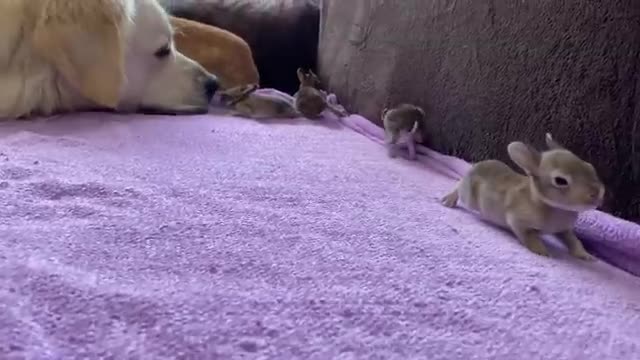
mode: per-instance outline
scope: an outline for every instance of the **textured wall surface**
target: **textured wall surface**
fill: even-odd
[[[351,111],[356,111],[378,122],[378,114],[386,103],[413,102],[425,107],[430,117],[428,132],[429,145],[437,150],[473,161],[489,158],[506,159],[506,146],[511,140],[520,139],[542,147],[544,133],[550,131],[560,141],[596,166],[609,190],[604,210],[637,222],[640,218],[640,107],[636,105],[640,99],[640,0],[604,0],[478,1],[468,0],[324,0],[321,16],[319,67],[321,77]]]
[[[315,69],[318,45],[319,17],[319,0],[159,0],[173,15],[216,26],[232,32],[243,38],[251,47],[257,67],[260,73],[261,85],[265,87],[276,88],[291,94],[298,89],[298,82],[295,71],[298,66]]]

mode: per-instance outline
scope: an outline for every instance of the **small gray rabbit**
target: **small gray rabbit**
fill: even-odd
[[[250,84],[234,87],[220,92],[220,97],[223,104],[234,109],[228,114],[235,116],[257,119],[284,118],[288,119],[301,117],[302,115],[296,111],[293,105],[284,99],[255,92],[259,89],[257,84]]]
[[[295,109],[309,119],[318,119],[326,108],[339,117],[344,117],[348,115],[333,105],[327,102],[326,94],[318,88],[320,81],[316,74],[312,70],[306,71],[301,68],[296,69],[299,82],[299,89],[294,96]]]
[[[602,204],[605,188],[593,166],[559,144],[547,132],[546,137],[547,151],[539,152],[526,144],[518,141],[510,143],[507,148],[510,158],[524,171],[526,175],[515,172],[505,163],[495,160],[477,162],[468,173],[461,179],[456,188],[441,200],[446,207],[455,207],[459,201],[473,211],[477,211],[482,218],[496,225],[511,229],[518,239],[531,251],[539,255],[548,256],[548,251],[541,238],[541,234],[555,234],[563,241],[572,256],[585,260],[593,260],[573,231],[574,225],[580,212],[597,208]]]
[[[401,104],[393,108],[385,108],[382,112],[382,117],[385,134],[385,141],[389,157],[395,157],[397,144],[401,137],[405,136],[407,141],[408,155],[410,160],[416,160],[415,142],[422,142],[422,134],[424,126],[425,116],[423,109],[418,106],[410,104]]]

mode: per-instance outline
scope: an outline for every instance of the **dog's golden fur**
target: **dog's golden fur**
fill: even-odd
[[[216,27],[177,17],[170,17],[171,23],[174,29],[174,38],[176,47],[180,52],[201,64],[206,70],[216,75],[219,79],[221,88],[226,89],[249,84],[259,84],[259,76],[250,47],[242,38],[228,31]]]
[[[0,0],[0,118],[99,108],[106,108],[127,111],[148,108],[163,112],[197,112],[206,111],[211,93],[217,88],[217,80],[194,61],[174,50],[171,29],[168,17],[156,0]]]

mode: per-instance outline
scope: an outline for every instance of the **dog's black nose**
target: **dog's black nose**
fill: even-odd
[[[216,91],[218,90],[219,86],[217,78],[214,76],[208,76],[204,83],[204,88],[205,94],[208,100],[211,100]]]

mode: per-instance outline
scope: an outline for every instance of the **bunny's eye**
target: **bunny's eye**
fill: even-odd
[[[557,187],[565,187],[569,185],[569,183],[567,179],[563,177],[557,176],[555,177],[553,177],[553,184]]]

